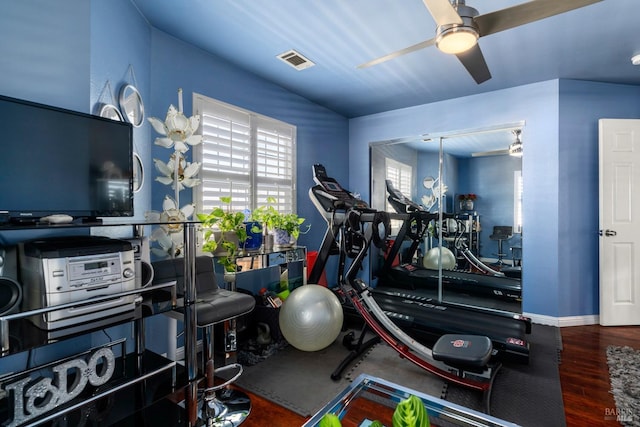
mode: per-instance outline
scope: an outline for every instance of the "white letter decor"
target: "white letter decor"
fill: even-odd
[[[35,378],[28,376],[17,381],[4,386],[4,390],[13,396],[14,417],[8,427],[18,426],[30,420],[46,413],[78,396],[84,389],[88,383],[95,387],[102,385],[109,381],[114,372],[115,366],[115,357],[110,347],[103,347],[94,352],[87,362],[81,358],[73,359],[52,367],[54,378],[43,377]],[[66,382],[73,370],[77,371],[72,384]]]

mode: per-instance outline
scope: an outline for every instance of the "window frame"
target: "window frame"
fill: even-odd
[[[193,147],[192,161],[201,163],[200,178],[202,183],[193,188],[192,197],[197,212],[208,213],[215,207],[224,207],[220,200],[215,200],[215,195],[205,198],[209,182],[224,184],[226,180],[230,187],[226,193],[221,187],[213,191],[220,196],[231,196],[231,210],[242,211],[246,209],[253,211],[256,207],[266,205],[268,196],[274,196],[278,202],[274,206],[282,213],[297,213],[296,185],[297,173],[297,129],[294,125],[193,92],[193,112],[201,116],[198,132],[203,135],[203,142]],[[239,139],[235,140],[232,134],[229,138],[229,159],[233,159],[233,141],[239,146],[247,143],[248,151],[242,154],[242,148],[237,148],[237,156],[248,156],[237,161],[241,167],[245,162],[248,166],[247,174],[216,171],[207,172],[203,157],[207,147],[221,148],[212,146],[204,132],[207,123],[203,110],[213,113],[225,120],[232,121],[228,131],[233,133],[233,122],[248,129],[239,129]],[[282,148],[283,158],[272,154],[289,143],[289,148]],[[234,170],[233,163],[229,163],[223,169]],[[265,145],[270,147],[270,155],[265,154]],[[272,141],[281,137],[286,144]],[[284,157],[285,165],[278,165]],[[242,137],[246,137],[248,141],[242,141]],[[279,173],[283,176],[274,178]],[[244,191],[238,190],[244,187]]]

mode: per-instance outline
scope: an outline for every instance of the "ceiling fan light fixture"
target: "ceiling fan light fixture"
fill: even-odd
[[[521,139],[521,130],[515,130],[513,132],[516,137],[516,141],[510,144],[508,149],[510,157],[511,156],[518,157],[522,157],[523,153],[523,145]]]
[[[477,31],[473,27],[463,26],[448,26],[448,28],[439,29],[435,44],[443,52],[449,54],[458,54],[468,50],[476,45],[479,35]]]
[[[443,52],[449,54],[458,54],[467,51],[476,45],[479,37],[479,30],[473,18],[478,15],[478,11],[472,7],[466,6],[464,0],[457,0],[451,2],[463,23],[452,23],[439,25],[436,30],[436,34],[435,45]]]
[[[523,150],[522,143],[518,141],[511,144],[510,143],[509,150],[509,155],[511,156],[518,157],[522,157],[523,153]]]

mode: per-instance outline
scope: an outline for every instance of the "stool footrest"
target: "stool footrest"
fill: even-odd
[[[221,384],[208,388],[204,390],[205,400],[207,399],[207,396],[215,396],[214,392],[218,390],[226,387],[237,380],[243,372],[243,368],[241,364],[237,363],[231,363],[233,364],[226,365],[219,368],[215,369],[214,374],[221,372],[225,372],[225,371],[233,369],[237,369],[238,371],[232,378],[225,382]]]

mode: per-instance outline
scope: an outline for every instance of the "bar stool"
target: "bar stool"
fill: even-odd
[[[513,236],[512,226],[493,226],[493,233],[489,237],[490,239],[498,242],[498,253],[496,254],[498,257],[498,261],[494,265],[502,266],[504,264],[503,259],[507,254],[503,253],[502,245],[502,241],[511,239]]]
[[[236,426],[243,422],[252,410],[250,400],[244,392],[227,387],[243,374],[242,364],[232,363],[216,369],[214,361],[214,325],[250,313],[255,305],[255,300],[251,295],[219,288],[215,277],[212,256],[197,256],[195,262],[196,296],[194,306],[196,313],[196,324],[203,332],[202,372],[206,380],[203,395],[204,399],[201,417],[205,419],[207,426]],[[177,293],[181,298],[184,287],[184,258],[177,258],[153,262],[154,283],[165,283],[175,280]],[[216,386],[214,382],[215,373],[236,369],[237,373],[229,380]],[[167,315],[182,320],[183,312],[181,308],[177,308]]]

